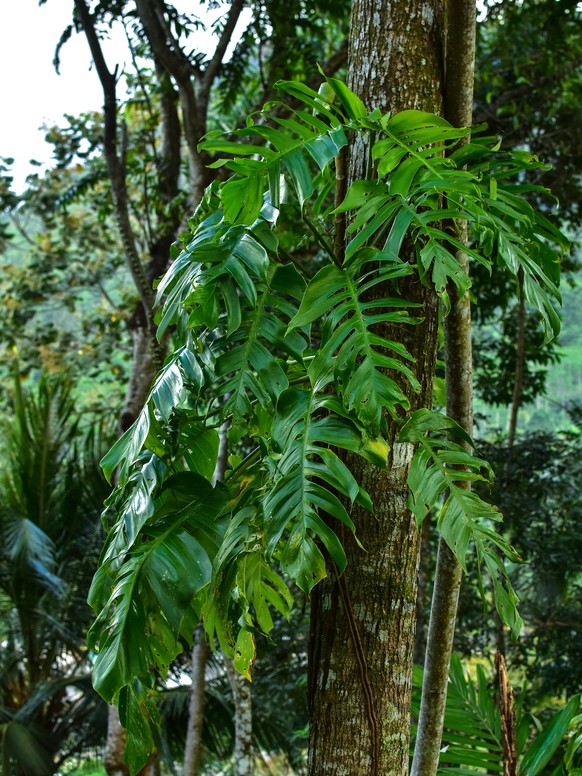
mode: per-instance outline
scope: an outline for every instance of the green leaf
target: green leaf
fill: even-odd
[[[311,538],[316,535],[323,543],[341,572],[345,566],[345,554],[335,533],[323,522],[318,513],[319,509],[340,521],[353,532],[354,526],[343,503],[337,498],[336,491],[353,501],[359,497],[359,488],[352,474],[333,452],[321,443],[330,437],[329,423],[335,428],[341,423],[354,429],[349,420],[325,414],[326,408],[334,407],[327,396],[318,397],[311,391],[289,388],[279,397],[272,429],[273,472],[263,500],[264,526],[268,556],[280,550],[282,567],[305,592],[309,592],[326,571],[323,557]],[[342,440],[340,435],[333,443],[340,444]]]
[[[150,425],[148,408],[146,407],[140,413],[137,419],[132,425],[113,446],[100,462],[101,467],[108,482],[110,482],[114,471],[119,465],[120,469],[119,479],[123,484],[127,479],[128,467],[136,460],[143,447],[148,434]]]
[[[215,470],[220,441],[218,429],[206,428],[200,423],[193,423],[186,418],[185,422],[182,426],[181,445],[182,453],[190,471],[202,475],[206,480],[211,481]]]
[[[408,481],[410,492],[408,504],[419,525],[433,508],[437,510],[437,525],[439,532],[466,572],[466,557],[470,542],[475,544],[479,566],[485,565],[492,577],[496,607],[502,619],[517,637],[522,624],[516,608],[518,600],[512,588],[504,565],[496,554],[496,548],[513,562],[520,562],[519,555],[490,525],[501,520],[499,511],[460,484],[482,480],[491,481],[493,475],[489,464],[448,437],[456,438],[471,446],[471,440],[457,423],[438,412],[420,409],[408,418],[398,436],[399,442],[417,445],[408,473]]]
[[[544,728],[540,735],[536,738],[523,755],[520,762],[520,773],[524,776],[536,776],[541,773],[564,739],[571,721],[580,710],[580,695],[574,695],[563,709],[556,714]]]
[[[263,190],[265,170],[261,169],[246,177],[229,180],[223,187],[221,191],[221,198],[226,219],[233,224],[242,224],[249,225],[255,222],[259,216],[263,203]]]
[[[134,776],[145,767],[155,750],[155,746],[151,728],[151,717],[157,718],[154,702],[148,695],[147,691],[136,681],[124,688],[120,694],[119,702],[120,722],[126,729],[126,740],[125,759],[129,767],[130,775]]]
[[[358,119],[367,117],[368,113],[361,99],[347,87],[345,83],[335,78],[326,77],[327,84],[330,84],[333,90],[338,97],[348,117],[352,119]]]
[[[253,635],[248,631],[241,628],[238,634],[234,650],[234,668],[251,682],[251,675],[250,670],[255,658],[255,645]]]
[[[211,560],[207,552],[215,552],[216,545],[212,535],[212,525],[224,504],[224,493],[219,489],[215,489],[201,476],[184,472],[182,479],[188,480],[188,495],[181,498],[176,478],[166,483],[166,494],[156,512],[156,519],[142,528],[140,543],[135,543],[131,552],[120,564],[116,562],[111,568],[110,595],[89,632],[91,648],[99,647],[93,671],[93,682],[97,691],[110,703],[123,686],[129,685],[135,677],[146,685],[151,685],[155,669],[163,675],[182,647],[178,640],[181,622],[196,592],[208,584],[211,576]],[[93,584],[103,590],[103,565]],[[92,602],[99,599],[93,590],[90,596]]]
[[[289,328],[301,327],[323,317],[325,325],[323,341],[309,370],[312,381],[316,382],[333,368],[337,389],[348,412],[353,411],[374,437],[379,435],[383,409],[395,416],[397,405],[407,407],[408,401],[395,380],[387,374],[388,369],[399,372],[416,388],[417,382],[413,373],[401,360],[411,358],[402,346],[377,334],[376,325],[385,323],[410,325],[417,321],[401,308],[407,304],[401,300],[386,298],[364,301],[376,286],[410,273],[410,267],[378,251],[366,250],[342,267],[331,265],[323,267],[310,282],[297,313],[290,322]],[[376,260],[378,264],[374,270],[367,272],[368,262]],[[397,357],[388,356],[387,352],[394,352]]]

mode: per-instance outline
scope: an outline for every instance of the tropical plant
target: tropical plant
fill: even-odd
[[[564,743],[561,761],[551,770],[552,776],[563,776],[580,772],[574,764],[580,743],[579,726],[580,695],[575,695],[542,726],[534,715],[526,711],[527,691],[523,688],[514,703],[512,692],[508,685],[503,690],[503,681],[491,682],[482,664],[477,664],[474,677],[465,669],[457,653],[452,655],[450,677],[445,714],[445,728],[439,764],[438,774],[466,774],[470,776],[481,773],[510,773],[522,776],[537,776],[548,771],[544,770]],[[418,717],[422,680],[422,670],[416,667],[414,678],[413,715]],[[508,702],[504,706],[501,701],[504,691]],[[510,758],[515,770],[507,770]],[[503,669],[499,672],[501,677],[506,676]]]
[[[99,515],[106,485],[95,467],[103,441],[94,434],[81,436],[71,384],[65,379],[44,375],[35,387],[25,394],[18,379],[15,384],[15,418],[3,421],[0,467],[0,604],[1,608],[0,627],[0,755],[4,775],[33,776],[54,773],[66,759],[101,741],[104,733],[105,707],[93,690],[89,678],[89,654],[83,641],[90,613],[85,600],[101,537]]]
[[[549,697],[576,694],[581,684],[580,624],[581,616],[580,575],[581,540],[579,534],[581,500],[577,486],[580,463],[580,419],[574,411],[570,418],[576,425],[574,432],[538,433],[526,434],[509,450],[503,442],[481,443],[480,448],[498,472],[490,494],[504,514],[503,532],[507,539],[528,562],[514,569],[512,576],[522,599],[520,609],[528,636],[514,643],[508,641],[505,648],[506,657],[513,670],[528,679],[528,697],[538,705],[546,704]],[[462,594],[455,648],[464,655],[488,655],[498,639],[498,623],[494,615],[484,619],[478,604],[477,581],[471,573]]]
[[[199,618],[244,675],[250,675],[257,634],[272,630],[271,606],[287,616],[292,605],[287,578],[307,593],[326,573],[323,549],[341,574],[346,563],[341,537],[344,531],[357,532],[348,513],[349,502],[374,507],[342,459],[342,451],[351,451],[383,468],[389,451],[385,414],[402,418],[409,404],[398,381],[415,384],[407,348],[376,333],[376,323],[389,322],[396,327],[415,327],[414,308],[397,294],[399,280],[416,272],[422,283],[433,284],[446,303],[449,281],[464,291],[469,284],[450,252],[462,246],[454,232],[443,230],[442,219],[466,222],[474,238],[468,256],[491,269],[524,275],[524,294],[542,315],[548,340],[558,331],[557,252],[566,242],[557,229],[522,198],[532,188],[518,177],[541,164],[527,153],[502,153],[496,141],[479,137],[458,148],[455,143],[469,133],[428,112],[404,111],[393,116],[368,111],[341,81],[329,78],[322,95],[295,81],[277,85],[300,106],[284,116],[272,105],[231,138],[212,132],[200,146],[204,151],[238,156],[216,160],[236,174],[224,184],[211,186],[173,255],[175,261],[158,287],[158,337],[173,331],[174,347],[137,420],[101,462],[108,479],[117,469],[119,479],[105,515],[109,533],[89,599],[98,616],[90,632],[90,644],[98,650],[93,677],[96,688],[108,702],[117,701],[128,732],[127,758],[133,771],[139,770],[154,742],[142,719],[153,711],[154,669],[163,676]],[[411,506],[419,523],[437,506],[439,529],[463,566],[470,541],[475,543],[479,565],[493,573],[498,614],[517,633],[520,625],[515,596],[498,551],[517,561],[514,550],[490,527],[501,516],[482,499],[457,487],[455,482],[490,479],[489,466],[458,443],[470,441],[456,423],[436,413],[421,409],[406,419],[397,442],[416,451],[409,478]],[[278,251],[277,214],[294,197],[320,251],[321,268],[307,285],[298,267]],[[345,197],[334,203],[334,165],[346,146],[348,133],[359,133],[368,149],[370,177],[353,182]],[[229,424],[230,468],[223,484],[210,486],[218,449],[218,428]],[[403,241],[413,241],[416,264],[399,259]],[[380,283],[393,285],[393,295],[374,298]],[[348,216],[346,252],[341,251],[343,214]]]

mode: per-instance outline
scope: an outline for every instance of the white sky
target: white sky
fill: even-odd
[[[37,0],[4,0],[0,5],[0,104],[2,108],[2,119],[0,123],[0,156],[15,158],[14,173],[16,190],[20,189],[27,174],[31,171],[27,161],[32,158],[42,162],[48,162],[51,148],[44,141],[44,133],[39,128],[42,123],[57,123],[65,113],[75,114],[88,110],[99,109],[102,104],[102,93],[96,73],[90,70],[90,57],[87,42],[79,35],[74,35],[61,51],[61,76],[57,75],[52,64],[55,47],[72,14],[72,0],[50,0],[40,8]]]
[[[43,123],[58,124],[65,113],[76,114],[86,111],[100,109],[103,101],[101,88],[96,72],[90,69],[90,56],[87,42],[82,34],[74,34],[61,50],[60,75],[57,75],[52,64],[55,48],[62,32],[72,18],[73,0],[50,0],[40,8],[37,0],[0,0],[0,157],[12,157],[16,160],[13,169],[15,191],[21,190],[26,176],[33,170],[28,163],[31,158],[46,164],[50,160],[51,148],[44,141],[44,132],[39,128]],[[122,30],[105,48],[108,66],[111,70],[117,62],[123,67],[123,58],[127,57]],[[188,8],[196,11],[199,3],[191,1],[174,3],[181,10]]]

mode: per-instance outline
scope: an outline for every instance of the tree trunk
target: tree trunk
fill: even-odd
[[[309,776],[383,776],[408,773],[412,658],[413,660],[419,545],[419,532],[407,506],[407,473],[414,450],[410,444],[394,443],[397,427],[390,422],[391,448],[388,471],[379,471],[353,455],[348,462],[357,479],[369,493],[375,505],[374,517],[357,508],[351,512],[363,550],[348,536],[343,538],[349,565],[340,579],[331,568],[328,578],[315,588],[312,600],[309,691],[310,723]],[[409,107],[440,113],[442,105],[443,4],[438,0],[428,2],[397,0],[355,0],[352,7],[349,84],[369,106],[395,112]],[[431,406],[437,339],[437,301],[433,290],[422,286],[415,276],[400,284],[401,297],[423,305],[423,323],[413,327],[384,327],[383,336],[402,342],[416,359],[414,369],[422,387],[417,394],[406,388],[413,410]],[[348,179],[364,177],[366,149],[354,146],[349,150]],[[384,295],[394,295],[394,288],[379,290]]]
[[[414,656],[414,665],[420,665],[424,663],[426,648],[428,611],[429,607],[430,578],[431,564],[431,548],[430,543],[432,531],[431,521],[426,519],[421,526],[421,541],[416,610],[416,626]]]
[[[108,721],[106,745],[103,760],[103,766],[109,776],[129,776],[129,771],[124,759],[125,741],[125,730],[121,725],[119,719],[119,713],[117,707],[113,706],[108,706]]]
[[[235,669],[231,659],[226,658],[225,663],[228,677],[233,694],[235,719],[234,776],[252,776],[253,772],[252,714],[252,704],[251,685],[249,681]]]
[[[460,589],[462,580],[462,568],[444,540],[440,538],[438,549],[425,659],[421,706],[411,776],[433,776],[437,771],[443,730],[448,680]],[[447,11],[445,109],[446,118],[455,126],[470,126],[472,118],[476,12],[474,0],[447,0]],[[473,429],[472,355],[470,298],[468,292],[460,298],[456,287],[451,283],[448,290],[451,308],[444,322],[447,414],[456,421],[472,436]],[[459,251],[456,258],[465,273],[469,271],[467,255]],[[467,245],[467,230],[464,224],[459,237]],[[460,487],[470,488],[469,482],[459,482]]]
[[[191,669],[191,684],[186,742],[183,768],[182,772],[183,776],[195,776],[199,773],[202,749],[202,736],[204,707],[205,673],[208,649],[204,629],[200,625],[196,630],[192,652]]]

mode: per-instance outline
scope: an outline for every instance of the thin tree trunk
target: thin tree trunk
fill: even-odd
[[[113,706],[108,706],[108,713],[107,737],[103,761],[103,766],[109,776],[129,776],[129,771],[124,759],[125,741],[125,730],[121,725],[119,719],[119,713],[117,707]]]
[[[410,444],[394,444],[397,426],[389,420],[391,451],[388,470],[384,473],[353,456],[347,461],[359,482],[370,493],[376,510],[373,516],[357,507],[351,511],[364,551],[348,535],[343,538],[349,565],[340,579],[331,567],[328,578],[314,589],[311,615],[309,690],[310,722],[309,776],[400,776],[408,772],[411,684],[418,568],[419,532],[407,505],[407,474],[414,450]],[[443,6],[440,0],[428,2],[397,0],[355,0],[352,9],[348,83],[370,107],[396,111],[408,108],[441,112]],[[401,297],[422,304],[423,323],[414,327],[383,327],[380,334],[403,343],[415,358],[414,368],[422,388],[417,395],[405,386],[413,409],[431,406],[437,339],[437,304],[435,294],[414,277],[400,284]],[[349,149],[347,169],[349,180],[365,176],[367,157],[363,144]],[[394,288],[377,290],[383,295],[394,295]]]
[[[516,350],[514,388],[510,413],[508,432],[508,447],[512,448],[514,444],[517,430],[517,420],[523,392],[523,383],[525,363],[525,304],[523,288],[523,271],[521,268],[518,273],[518,297],[517,320]]]
[[[443,731],[448,679],[462,575],[462,568],[444,540],[440,538],[438,549],[424,667],[422,696],[411,776],[433,776],[437,771]],[[447,0],[447,15],[445,105],[445,117],[455,126],[470,126],[472,118],[476,12],[474,0]],[[473,431],[472,353],[470,300],[468,292],[460,298],[455,286],[451,283],[448,290],[451,308],[444,322],[447,414],[456,421],[471,435]],[[469,272],[467,255],[459,251],[456,259],[465,273]],[[466,226],[462,227],[460,238],[466,245],[468,238]],[[469,483],[461,482],[462,487],[470,487]]]
[[[233,694],[235,718],[234,776],[252,776],[253,772],[252,711],[251,683],[235,669],[231,659],[226,658],[225,663],[229,681]]]
[[[201,625],[196,629],[192,652],[191,667],[191,679],[192,683],[190,693],[189,711],[184,760],[182,772],[183,776],[195,776],[199,773],[202,750],[202,735],[204,712],[205,671],[207,659],[207,646],[206,637],[203,629]]]
[[[428,609],[428,601],[430,578],[430,553],[431,523],[428,519],[423,522],[421,529],[421,541],[416,611],[416,625],[414,655],[414,661],[415,665],[421,665],[424,663],[426,648]]]

